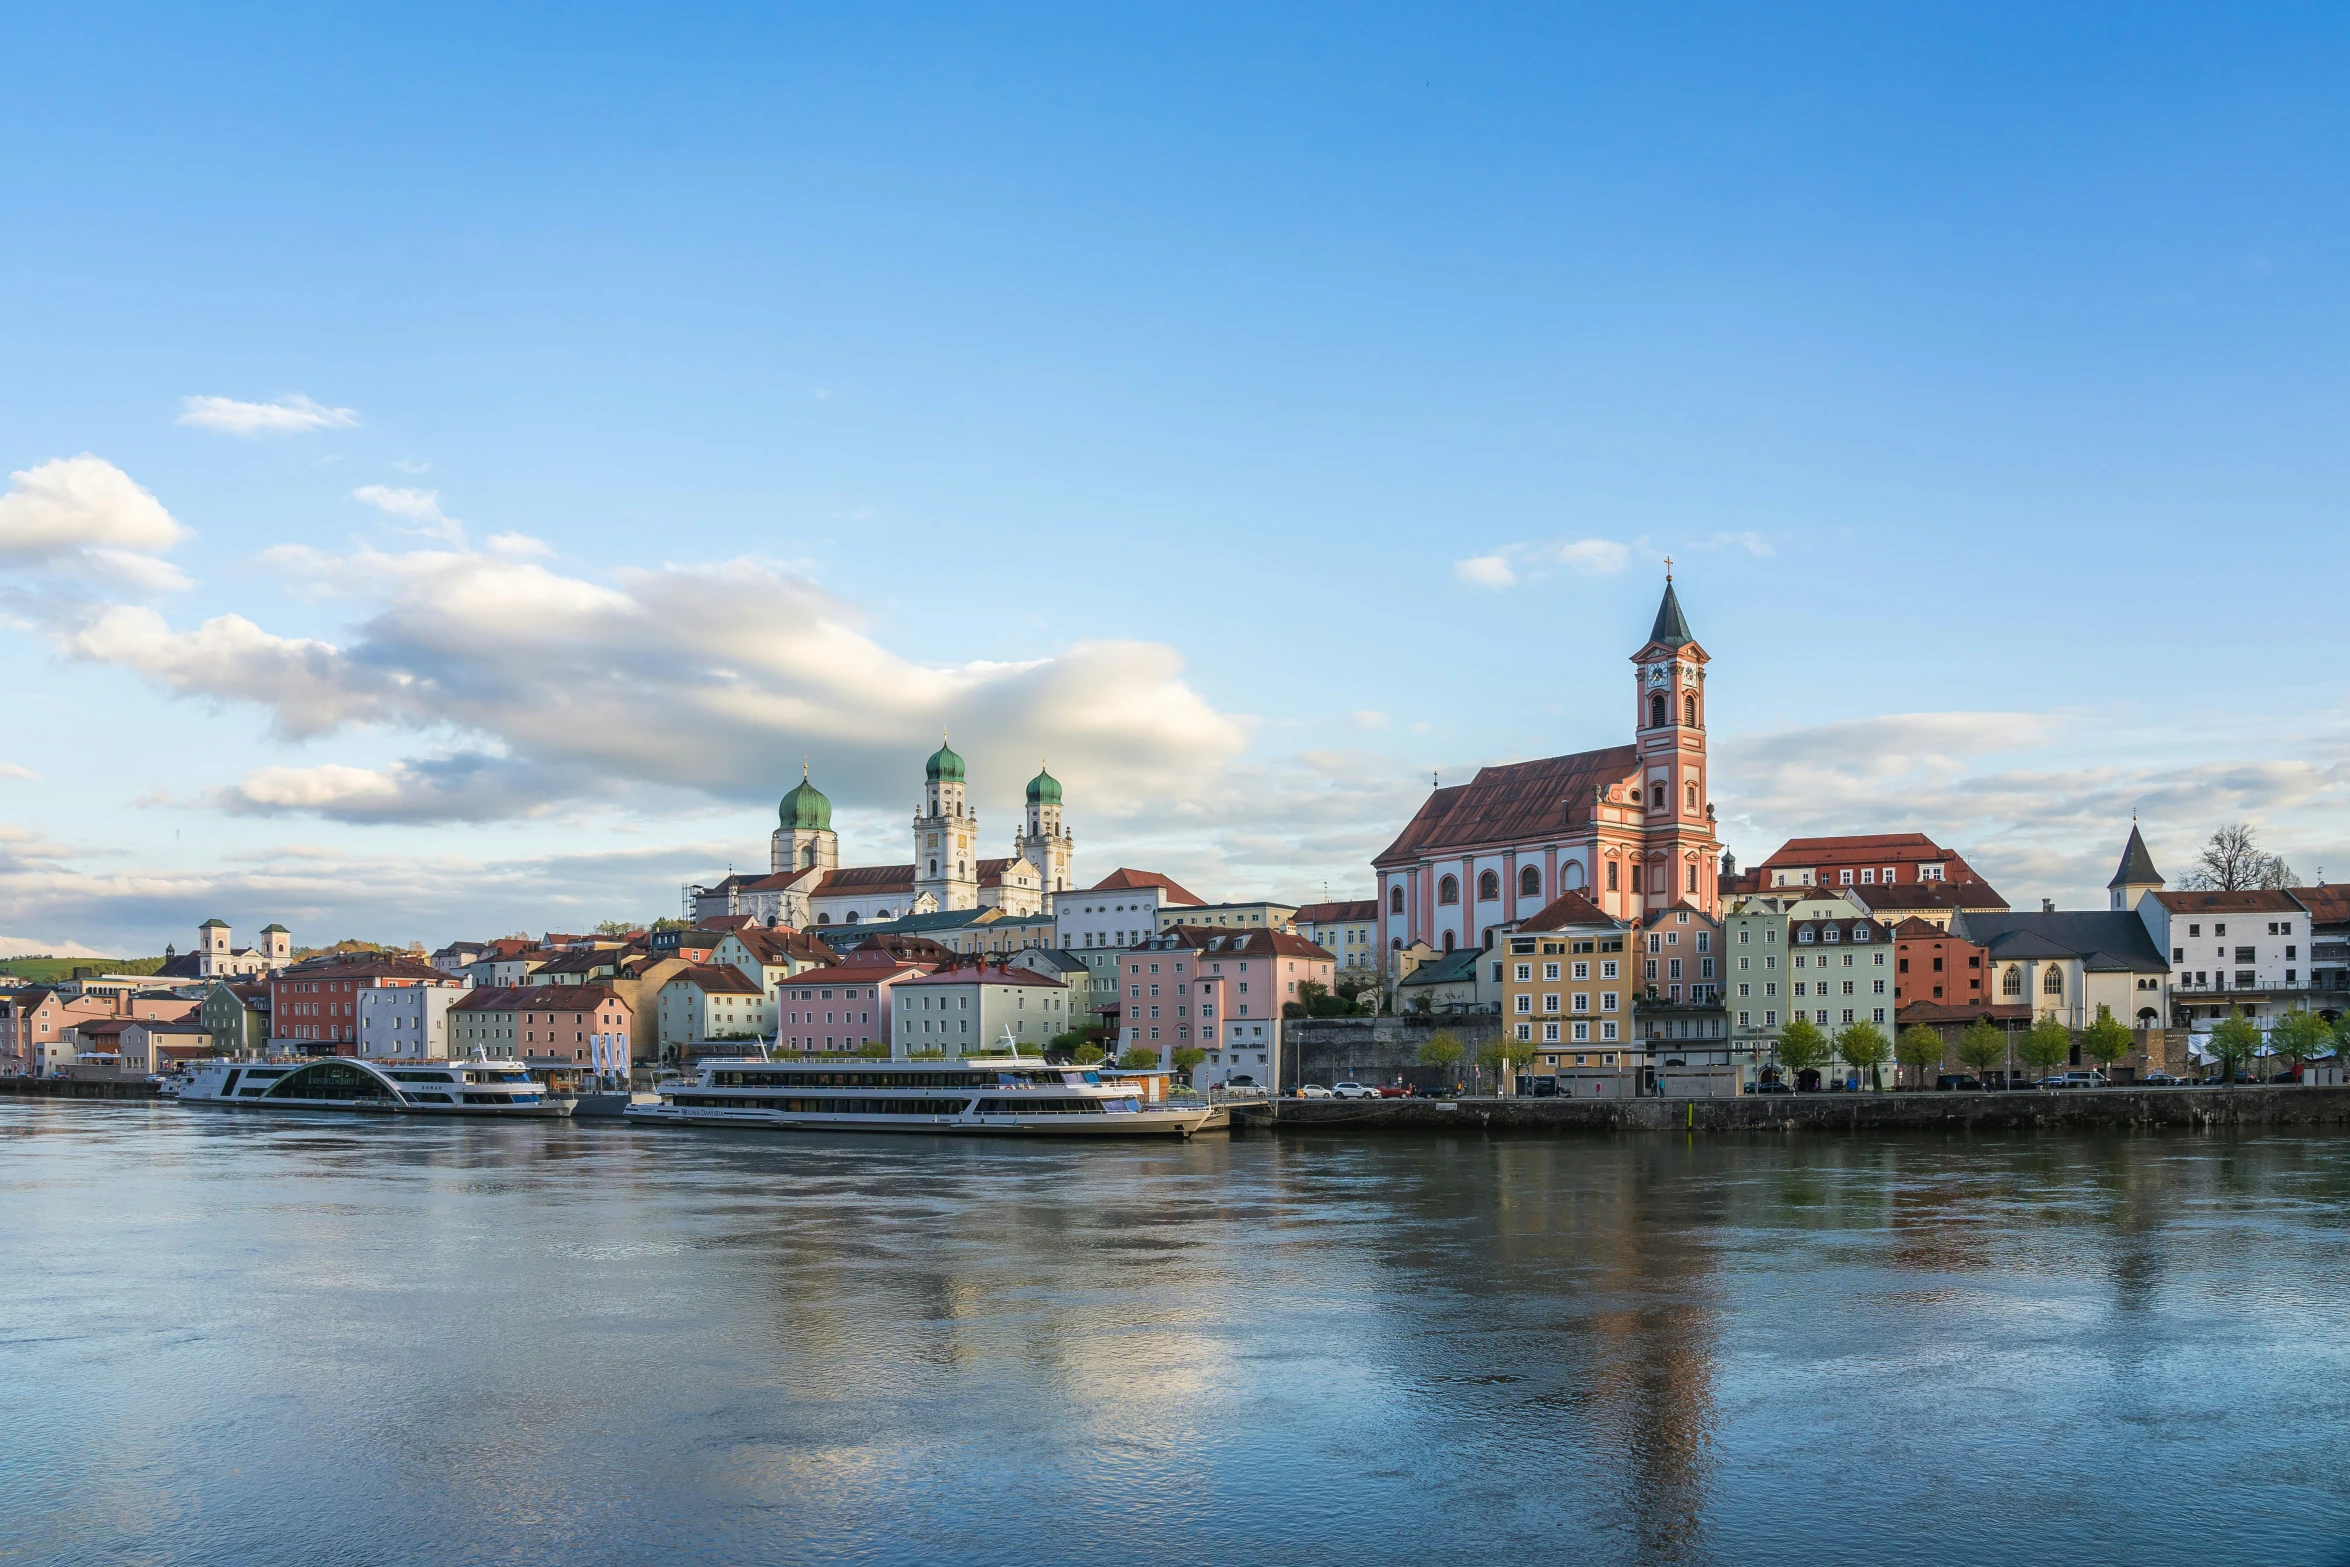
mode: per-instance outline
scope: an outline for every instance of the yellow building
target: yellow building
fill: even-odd
[[[1618,1071],[1633,1064],[1632,1003],[1638,988],[1629,963],[1627,925],[1608,916],[1580,892],[1567,892],[1503,936],[1502,1006],[1506,1040],[1526,1048],[1524,1057],[1536,1075],[1551,1076],[1575,1069]]]

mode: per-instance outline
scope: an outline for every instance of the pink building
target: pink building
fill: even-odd
[[[890,1039],[891,996],[899,983],[931,973],[931,965],[901,961],[879,950],[869,955],[853,953],[850,960],[786,977],[776,995],[777,1029],[781,1049],[802,1052],[853,1051],[866,1042],[887,1043]]]
[[[1331,952],[1293,933],[1258,929],[1242,932],[1215,927],[1175,926],[1121,956],[1121,1036],[1123,1049],[1150,1048],[1168,1065],[1175,1049],[1198,1048],[1207,1058],[1192,1071],[1193,1086],[1230,1085],[1273,1087],[1279,1082],[1284,1004],[1300,1000],[1301,984],[1333,985],[1337,961]]]

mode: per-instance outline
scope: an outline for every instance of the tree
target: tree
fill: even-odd
[[[2084,1057],[2109,1068],[2113,1062],[2130,1053],[2134,1046],[2134,1037],[2127,1027],[2112,1016],[2109,1007],[2100,1004],[2097,1019],[2081,1034],[2080,1043]]]
[[[2052,1017],[2044,1017],[2035,1021],[2017,1043],[2017,1054],[2026,1064],[2037,1069],[2043,1074],[2068,1061],[2072,1046],[2071,1032]]]
[[[1423,1042],[1418,1053],[1419,1064],[1448,1071],[1456,1067],[1463,1058],[1464,1050],[1459,1040],[1450,1031],[1438,1031]]]
[[[1146,1046],[1136,1046],[1125,1051],[1119,1060],[1120,1067],[1130,1070],[1141,1070],[1159,1066],[1159,1053]]]
[[[1806,1018],[1797,1015],[1782,1031],[1776,1046],[1777,1060],[1793,1075],[1819,1067],[1827,1059],[1831,1048],[1827,1036]]]
[[[1505,1089],[1502,1079],[1505,1068],[1511,1061],[1523,1061],[1523,1054],[1513,1054],[1516,1047],[1510,1042],[1496,1038],[1481,1045],[1476,1054],[1476,1062],[1481,1071],[1491,1074],[1498,1093]]]
[[[1106,1059],[1106,1052],[1099,1046],[1089,1042],[1077,1046],[1072,1053],[1073,1063],[1081,1066],[1096,1065]]]
[[[859,1057],[867,1059],[885,1059],[891,1056],[891,1047],[885,1042],[867,1040],[860,1043],[856,1052]]]
[[[1985,1019],[1979,1018],[1962,1032],[1955,1051],[1958,1060],[1979,1076],[1986,1076],[2005,1059],[2006,1047],[2003,1032]]]
[[[2255,829],[2248,823],[2225,824],[2214,832],[2199,855],[2196,868],[2187,874],[2182,885],[2190,888],[2213,890],[2281,890],[2294,884],[2298,878],[2282,857],[2259,849]]]
[[[1180,1047],[1173,1052],[1172,1063],[1176,1069],[1182,1072],[1188,1082],[1192,1071],[1206,1059],[1206,1052],[1198,1047]]]
[[[1840,1030],[1835,1039],[1836,1051],[1846,1063],[1867,1073],[1872,1089],[1881,1086],[1877,1073],[1890,1053],[1890,1044],[1883,1032],[1871,1023],[1864,1021],[1849,1025]]]
[[[595,925],[592,933],[601,936],[627,936],[642,928],[631,922],[623,920],[604,920]]]
[[[2286,1013],[2275,1021],[2270,1032],[2270,1039],[2276,1050],[2297,1069],[2330,1048],[2333,1042],[2333,1028],[2316,1013],[2298,1009]]]
[[[2262,1042],[2260,1029],[2250,1018],[2231,1016],[2218,1022],[2211,1031],[2209,1048],[2213,1056],[2222,1063],[2225,1080],[2233,1083],[2238,1063],[2252,1058],[2258,1051]]]
[[[1914,1087],[1925,1088],[1927,1074],[1941,1065],[1946,1043],[1936,1030],[1922,1024],[1912,1024],[1901,1032],[1894,1046],[1895,1054],[1899,1064],[1912,1070]]]

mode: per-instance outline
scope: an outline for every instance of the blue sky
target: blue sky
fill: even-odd
[[[0,660],[18,717],[0,767],[0,946],[151,950],[206,916],[405,941],[668,912],[681,880],[760,859],[773,801],[806,757],[839,806],[851,859],[897,859],[924,751],[952,723],[992,842],[1041,752],[1069,782],[1081,873],[1148,863],[1215,895],[1351,893],[1434,773],[1619,741],[1665,553],[1714,662],[1716,781],[1732,849],[1751,860],[1794,832],[1925,830],[1966,853],[2013,897],[2093,897],[2137,808],[2167,869],[2221,820],[2249,819],[2307,875],[2349,873],[2338,592],[2345,471],[2345,15],[2336,9],[1975,6],[1535,11],[1430,9],[409,11],[17,9],[0,23],[10,215],[0,289]]]

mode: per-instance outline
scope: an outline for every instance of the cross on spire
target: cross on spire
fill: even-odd
[[[1673,561],[1672,557],[1668,555],[1662,558],[1665,566],[1668,582],[1671,581]]]

